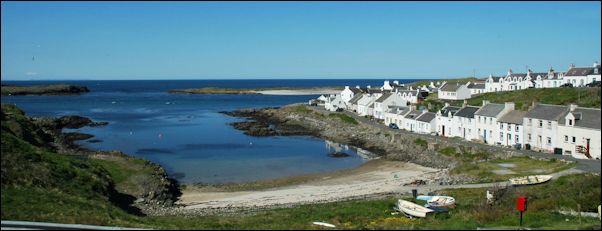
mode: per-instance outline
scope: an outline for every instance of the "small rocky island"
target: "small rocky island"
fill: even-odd
[[[82,93],[86,93],[90,91],[87,87],[83,86],[70,85],[64,84],[44,85],[22,86],[11,85],[1,84],[1,94],[4,96],[10,96],[33,95],[77,95]]]

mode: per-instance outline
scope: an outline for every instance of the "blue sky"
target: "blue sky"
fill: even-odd
[[[56,79],[236,79],[301,78],[447,78],[472,76],[474,68],[477,76],[502,75],[511,67],[515,72],[525,71],[527,65],[535,71],[545,71],[551,66],[563,72],[572,62],[578,66],[590,66],[595,61],[600,61],[601,27],[600,2],[327,2],[1,2],[1,80]]]

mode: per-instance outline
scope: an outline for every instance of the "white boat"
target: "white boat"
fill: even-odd
[[[333,228],[337,227],[335,225],[323,222],[313,222],[314,225],[318,225],[328,227]]]
[[[455,207],[455,200],[453,197],[445,196],[434,196],[428,200],[427,201],[427,207],[446,208],[451,208]]]
[[[430,209],[424,207],[411,202],[405,200],[399,199],[398,201],[398,205],[397,205],[401,212],[406,213],[404,214],[410,215],[415,217],[419,217],[423,218],[427,216],[428,213],[434,212],[434,210]]]
[[[530,176],[526,176],[513,178],[509,179],[510,183],[517,186],[520,185],[532,185],[537,184],[544,183],[552,179],[552,175],[534,175]]]

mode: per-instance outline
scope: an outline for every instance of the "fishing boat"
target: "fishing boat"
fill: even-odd
[[[535,175],[531,176],[526,176],[513,178],[509,179],[510,183],[515,186],[526,185],[532,185],[537,184],[544,183],[552,179],[552,175]]]
[[[424,207],[411,202],[405,200],[399,199],[398,201],[398,205],[397,205],[400,211],[408,215],[416,217],[420,217],[422,218],[426,217],[428,213],[434,212],[434,210],[430,209]]]
[[[432,208],[454,208],[455,206],[455,200],[453,197],[445,196],[434,196],[429,200],[427,200],[427,206],[425,207]]]

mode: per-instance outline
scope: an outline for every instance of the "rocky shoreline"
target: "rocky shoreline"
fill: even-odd
[[[74,154],[102,160],[115,160],[121,163],[142,164],[139,168],[146,168],[145,172],[150,172],[150,174],[142,176],[144,184],[139,184],[135,190],[121,190],[117,187],[117,192],[133,197],[132,201],[122,203],[133,203],[123,206],[134,206],[140,209],[146,214],[153,213],[154,210],[167,208],[173,206],[181,192],[177,181],[168,177],[166,171],[160,166],[149,161],[130,156],[120,151],[100,151],[87,149],[75,143],[75,141],[90,139],[94,135],[76,132],[64,132],[63,129],[77,129],[87,126],[94,127],[107,125],[109,122],[95,122],[88,118],[79,116],[64,116],[59,118],[49,117],[25,117],[32,123],[7,124],[15,135],[27,141],[36,146],[55,151],[56,153],[70,155]],[[3,116],[5,116],[5,107],[12,107],[11,111],[24,115],[23,111],[11,105],[3,105]],[[27,135],[28,132],[34,132],[35,136]],[[26,125],[29,127],[21,127]]]
[[[82,93],[86,93],[91,91],[87,87],[83,86],[67,85],[63,84],[51,85],[44,85],[24,86],[8,85],[2,84],[1,89],[1,94],[4,96],[13,96],[36,95],[78,95]]]

